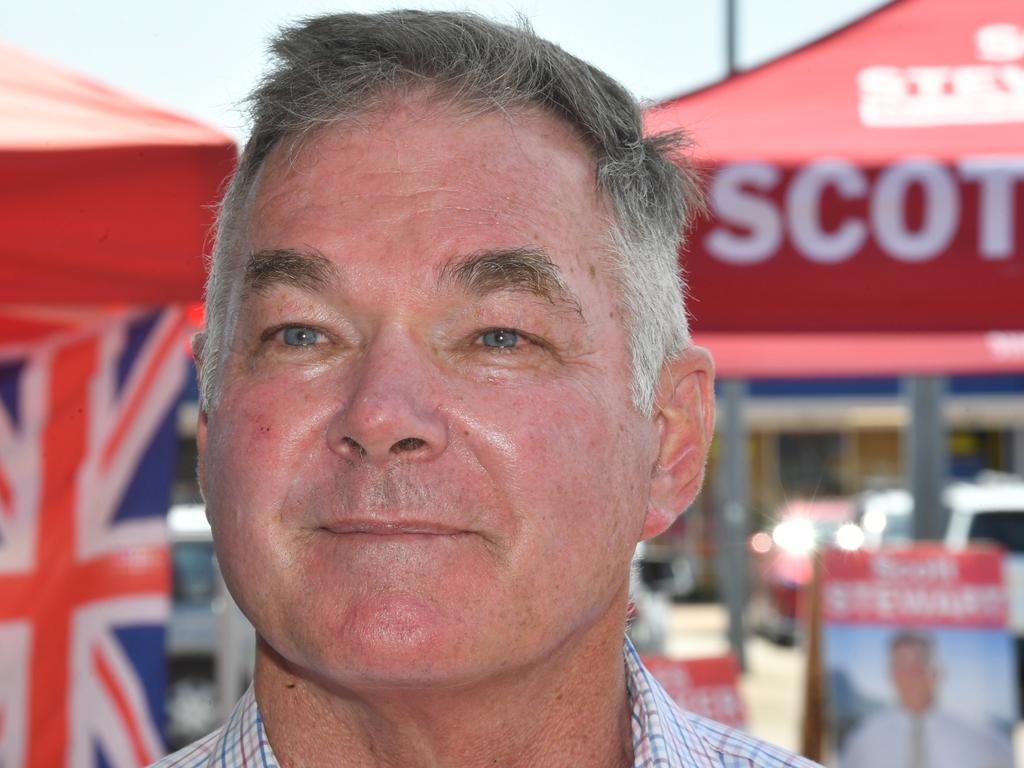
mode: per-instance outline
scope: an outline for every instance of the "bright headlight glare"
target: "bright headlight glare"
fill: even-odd
[[[879,534],[883,532],[887,525],[887,518],[885,512],[880,509],[870,509],[865,512],[862,523],[864,530],[875,534]]]
[[[779,523],[773,530],[772,538],[777,546],[792,554],[805,555],[814,550],[816,540],[814,526],[806,519],[794,519]]]
[[[853,523],[844,523],[837,531],[835,537],[835,541],[838,547],[844,550],[853,551],[860,549],[864,545],[865,536],[863,531],[860,527]]]
[[[768,534],[761,530],[752,536],[750,543],[752,551],[758,554],[765,554],[771,550],[772,546],[772,538]]]

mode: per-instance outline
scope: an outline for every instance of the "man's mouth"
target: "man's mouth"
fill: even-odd
[[[408,536],[454,536],[469,533],[463,529],[434,521],[409,519],[411,520],[348,520],[335,522],[322,526],[323,530],[340,535],[364,535],[385,537]]]

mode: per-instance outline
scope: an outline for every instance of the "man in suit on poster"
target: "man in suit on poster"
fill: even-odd
[[[1014,768],[1010,741],[996,733],[984,731],[940,709],[938,699],[940,670],[935,657],[934,642],[929,635],[915,631],[900,631],[890,640],[889,673],[899,706],[871,714],[849,735],[841,749],[841,768]]]

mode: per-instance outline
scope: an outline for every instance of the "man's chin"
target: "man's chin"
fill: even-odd
[[[363,598],[335,622],[321,624],[316,637],[291,637],[274,650],[272,642],[261,641],[261,653],[266,652],[269,662],[294,675],[305,677],[332,688],[353,689],[404,689],[454,687],[470,684],[489,668],[502,665],[504,654],[494,653],[495,659],[489,665],[484,649],[488,644],[474,642],[471,617],[452,616],[434,602],[411,595],[390,594]]]

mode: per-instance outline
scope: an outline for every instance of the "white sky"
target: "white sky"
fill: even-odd
[[[403,3],[392,0],[173,0],[5,0],[0,6],[0,41],[66,65],[103,82],[225,129],[238,138],[245,134],[244,118],[234,105],[242,99],[264,69],[266,39],[287,20],[321,12],[347,10],[365,11],[399,7],[471,9],[504,20],[523,12],[539,33],[605,70],[643,99],[656,100],[683,93],[720,78],[725,73],[724,0],[412,0]],[[749,66],[821,35],[881,4],[886,0],[738,0],[740,65]]]

